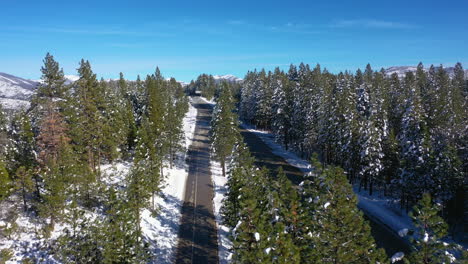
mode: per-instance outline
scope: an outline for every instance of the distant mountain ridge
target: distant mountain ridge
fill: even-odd
[[[223,81],[226,81],[234,83],[241,82],[244,80],[236,76],[229,74],[226,75],[213,75],[213,77],[215,80],[215,82],[219,83]]]
[[[25,79],[5,73],[0,72],[0,103],[3,109],[8,110],[14,110],[22,108],[26,108],[29,106],[29,102],[32,96],[35,92],[40,82]]]
[[[417,68],[417,66],[393,66],[386,69],[385,68],[385,72],[387,75],[391,75],[395,73],[400,77],[398,78],[402,78],[405,76],[406,72],[416,72]],[[451,78],[454,76],[454,67],[444,67],[448,74]],[[465,75],[465,79],[468,79],[468,69],[464,69]],[[428,72],[430,68],[424,68],[425,71]],[[439,66],[435,67],[439,69]]]

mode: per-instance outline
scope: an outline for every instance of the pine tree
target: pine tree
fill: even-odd
[[[449,256],[446,253],[450,246],[440,240],[447,235],[447,225],[439,215],[439,209],[436,205],[432,204],[431,197],[428,193],[424,193],[421,199],[416,206],[413,207],[413,210],[410,215],[416,228],[416,234],[412,240],[414,250],[410,257],[411,263],[421,263],[425,264],[434,263],[451,263]]]
[[[141,263],[149,261],[149,256],[146,247],[141,240],[141,230],[139,230],[139,223],[140,219],[135,214],[134,208],[129,200],[122,197],[122,194],[118,194],[113,188],[109,189],[108,199],[107,218],[104,224],[103,230],[106,230],[104,234],[106,239],[103,246],[103,263]]]
[[[96,183],[97,177],[100,173],[100,165],[102,156],[101,147],[103,131],[102,121],[102,116],[99,110],[104,95],[99,93],[100,86],[92,70],[89,62],[82,59],[78,68],[79,80],[74,83],[74,91],[72,103],[75,111],[70,114],[68,122],[70,126],[69,132],[73,148],[76,153],[80,163],[86,165],[81,168],[80,193],[86,205],[90,205],[97,192]]]
[[[277,179],[273,182],[273,186],[268,196],[268,199],[271,229],[269,236],[269,241],[271,245],[268,254],[271,260],[271,263],[300,263],[300,249],[298,241],[296,239],[298,234],[299,217],[299,200],[297,190],[293,188],[292,184],[285,174],[281,167],[280,168],[277,175]]]
[[[64,76],[63,69],[60,68],[59,64],[50,53],[47,53],[43,61],[44,65],[41,68],[42,78],[41,76],[42,82],[38,88],[37,95],[38,98],[45,98],[49,99],[56,98],[64,98],[64,86],[65,80]]]
[[[39,134],[36,139],[37,144],[39,149],[39,153],[38,158],[40,164],[44,166],[54,166],[56,163],[60,146],[69,142],[71,140],[67,137],[66,132],[67,130],[64,122],[59,112],[55,108],[53,103],[49,102],[46,106],[46,111],[39,128]]]
[[[185,113],[185,108],[184,104],[188,104],[188,102],[184,100],[183,94],[180,94],[181,88],[180,84],[176,82],[175,78],[171,78],[169,82],[169,87],[170,93],[167,98],[167,113],[165,123],[165,128],[167,136],[168,153],[169,155],[170,168],[172,168],[176,153],[182,149],[181,142],[183,137],[182,120]]]
[[[52,163],[47,163],[45,168],[42,171],[44,183],[43,188],[43,203],[40,207],[40,212],[44,217],[48,217],[50,220],[50,227],[53,227],[56,221],[62,219],[67,200],[69,193],[69,187],[71,183],[80,184],[84,179],[80,179],[75,176],[80,174],[78,167],[75,163],[75,158],[76,158],[67,142],[62,140],[58,148],[56,160]]]
[[[25,212],[28,210],[27,203],[27,198],[28,194],[32,193],[34,185],[32,177],[32,172],[24,167],[25,166],[22,166],[17,169],[15,182],[17,189],[21,192],[21,196],[23,201],[23,208]]]
[[[328,161],[329,157],[328,153],[330,149],[327,139],[328,133],[323,133],[326,129],[329,118],[329,112],[331,97],[333,80],[329,79],[330,76],[327,74],[326,70],[323,71],[318,63],[311,72],[309,65],[299,65],[299,76],[300,90],[299,95],[301,100],[300,104],[303,109],[301,113],[297,113],[303,115],[304,123],[303,125],[304,135],[299,134],[303,139],[300,145],[301,153],[306,154],[308,158],[314,150],[320,151],[324,159]],[[297,122],[301,122],[299,117]]]
[[[269,81],[271,78],[271,72],[269,72],[267,76],[266,71],[262,69],[257,78],[255,84],[257,110],[255,114],[255,118],[256,122],[260,128],[269,129],[271,126],[272,117],[271,115],[272,99],[273,91],[270,85]],[[226,89],[224,86],[222,89]]]
[[[382,162],[383,155],[381,142],[384,131],[381,130],[383,126],[379,127],[377,123],[379,110],[375,98],[371,98],[371,90],[378,88],[374,86],[373,72],[369,64],[367,65],[362,84],[357,89],[357,93],[358,97],[357,104],[359,131],[358,143],[360,147],[360,168],[358,174],[360,178],[360,187],[364,186],[365,189],[369,188],[369,193],[372,194],[374,182],[378,181],[380,174],[383,169]]]
[[[406,74],[405,81],[405,86],[410,95],[406,102],[406,109],[403,115],[400,135],[399,139],[401,151],[400,155],[401,165],[401,169],[397,179],[393,180],[401,194],[401,200],[402,206],[406,205],[407,210],[410,204],[416,202],[421,194],[430,187],[431,181],[426,167],[429,157],[429,145],[427,133],[427,126],[424,119],[424,110],[421,104],[420,92],[415,84],[415,80],[414,76],[411,72]]]
[[[7,153],[9,141],[8,134],[8,122],[6,118],[1,103],[0,106],[0,160],[5,161]]]
[[[127,82],[124,78],[123,73],[120,73],[120,77],[118,82],[120,91],[120,96],[123,100],[122,115],[123,122],[125,125],[123,131],[125,135],[125,145],[124,149],[128,152],[134,150],[135,146],[135,142],[137,130],[136,124],[134,116],[134,111],[130,93],[128,87]]]
[[[303,196],[303,200],[302,211],[304,219],[302,235],[305,240],[307,247],[302,252],[302,261],[306,263],[366,263],[385,262],[385,254],[382,249],[377,249],[374,241],[370,233],[370,226],[364,220],[362,214],[357,207],[357,200],[342,170],[336,167],[323,167],[317,160],[313,161],[314,170],[301,185]]]
[[[229,87],[227,83],[223,83],[220,96],[219,96],[217,104],[213,111],[212,130],[212,142],[213,151],[217,160],[220,160],[223,176],[226,176],[226,166],[227,158],[231,156],[236,143],[238,141],[239,133],[237,129],[237,116],[233,113],[234,109],[233,99]]]
[[[272,75],[272,79],[270,82],[271,88],[273,92],[272,104],[272,116],[274,117],[272,123],[272,130],[276,136],[276,140],[283,144],[287,151],[288,148],[289,140],[289,136],[291,129],[290,120],[291,114],[290,103],[288,100],[290,96],[288,88],[287,79],[285,75],[279,68],[275,68],[274,74]]]
[[[257,105],[255,101],[255,85],[257,77],[257,72],[256,71],[252,72],[248,72],[244,79],[243,85],[240,92],[239,113],[241,119],[249,123],[253,123],[256,113],[257,109]]]
[[[0,160],[0,201],[1,201],[7,197],[8,197],[11,191],[11,180],[7,170],[6,169],[3,163],[4,162]]]
[[[243,188],[243,195],[245,196],[240,202],[241,211],[239,213],[239,220],[237,226],[232,230],[233,240],[233,247],[234,253],[233,258],[233,263],[269,263],[268,249],[270,247],[269,234],[271,234],[271,226],[268,221],[269,219],[267,200],[269,192],[267,184],[267,170],[258,170],[255,174],[249,175],[249,184]]]
[[[229,174],[227,184],[227,190],[221,211],[222,212],[224,224],[233,229],[239,221],[239,214],[242,208],[241,208],[240,202],[246,197],[242,195],[244,187],[246,186],[249,176],[255,173],[254,158],[250,154],[246,145],[241,143],[236,149],[235,153]]]
[[[63,263],[76,263],[80,264],[91,263],[103,263],[103,257],[101,248],[102,246],[100,242],[107,238],[100,238],[100,232],[101,228],[98,220],[93,221],[86,217],[85,212],[78,205],[75,196],[69,206],[69,212],[66,216],[65,221],[68,225],[64,230],[62,235],[57,240],[55,251],[57,252],[56,255]]]
[[[11,167],[12,168],[8,168],[12,171],[16,171],[17,168],[21,166],[28,168],[35,166],[36,162],[34,151],[35,141],[30,118],[25,111],[21,111],[14,116],[12,121],[12,125],[10,129],[11,139],[13,143],[11,147],[12,147],[12,151],[9,152],[10,157],[7,158],[12,162],[8,162]]]

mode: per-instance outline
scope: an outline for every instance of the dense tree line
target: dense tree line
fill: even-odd
[[[226,80],[220,79],[216,80],[212,75],[206,74],[200,74],[195,81],[192,80],[190,84],[188,84],[185,88],[186,93],[192,95],[196,94],[194,92],[199,92],[201,96],[205,97],[206,99],[211,100],[218,97],[220,92],[225,84],[223,83],[228,82],[233,94],[236,96],[238,95],[241,86],[239,82],[234,82]]]
[[[154,198],[158,193],[164,178],[165,161],[171,166],[179,149],[183,135],[182,120],[188,109],[188,100],[181,85],[175,79],[165,80],[158,69],[144,81],[127,82],[121,72],[119,81],[98,80],[88,61],[82,59],[78,69],[79,79],[70,85],[66,85],[63,71],[51,55],[47,53],[42,69],[41,82],[29,108],[16,114],[8,120],[0,110],[0,200],[20,196],[22,210],[29,215],[34,215],[43,230],[41,236],[48,239],[57,222],[67,225],[64,232],[56,241],[51,241],[46,247],[53,252],[55,257],[67,263],[139,263],[150,258],[147,242],[143,240],[140,226],[141,210],[146,207],[156,213]],[[111,163],[117,160],[133,162],[132,168],[123,182],[125,188],[117,188],[105,182],[101,171],[101,164]],[[89,212],[99,212],[97,218],[90,217]],[[14,223],[16,218],[13,216],[6,220]],[[20,213],[11,211],[12,216]]]
[[[227,193],[221,210],[224,224],[230,228],[230,238],[232,242],[232,263],[388,263],[389,259],[383,250],[378,248],[370,232],[370,226],[364,219],[362,212],[357,208],[357,199],[343,169],[333,165],[324,165],[318,161],[317,155],[312,156],[313,171],[305,176],[299,186],[294,186],[280,167],[276,173],[257,168],[239,132],[234,100],[231,87],[225,83],[219,93],[213,116],[213,151],[216,158],[224,161],[228,169]],[[412,242],[414,249],[413,253],[403,259],[408,263],[449,263],[454,256],[446,253],[453,247],[439,240],[447,235],[447,227],[443,220],[438,216],[439,208],[431,202],[430,195],[426,193],[411,214],[416,227]]]
[[[239,115],[242,120],[273,132],[278,142],[308,158],[314,153],[319,153],[319,159],[324,163],[342,167],[351,183],[356,183],[371,194],[376,190],[400,200],[402,207],[408,210],[421,198],[423,193],[430,193],[434,199],[443,203],[443,212],[453,228],[463,228],[466,196],[465,191],[468,159],[467,144],[468,101],[467,84],[462,66],[458,62],[451,75],[442,67],[431,66],[427,71],[420,63],[415,72],[408,72],[401,79],[396,73],[388,77],[384,70],[374,71],[369,64],[364,72],[332,74],[318,65],[312,69],[307,65],[291,66],[287,73],[277,68],[273,72],[259,71],[248,72],[240,89]]]
[[[186,87],[186,91],[190,94],[195,94],[195,90],[201,92],[201,95],[210,100],[215,96],[217,89],[217,85],[215,80],[213,76],[208,74],[200,74],[195,81],[191,81],[191,83]]]

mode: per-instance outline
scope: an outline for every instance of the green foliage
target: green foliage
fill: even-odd
[[[215,80],[212,75],[202,74],[197,79],[194,84],[194,85],[193,89],[196,90],[201,91],[202,96],[209,100],[210,100],[215,96],[216,90],[216,84]]]
[[[226,166],[227,158],[232,155],[232,153],[236,144],[239,140],[240,135],[238,131],[238,120],[237,116],[234,112],[234,104],[228,83],[224,82],[216,105],[213,111],[212,128],[212,146],[215,157],[221,164],[223,176],[226,176]]]
[[[13,257],[13,251],[10,249],[1,249],[0,252],[0,264],[4,264],[8,261]]]
[[[12,130],[11,136],[13,144],[12,145],[12,149],[9,153],[10,157],[7,159],[11,160],[9,170],[14,172],[19,166],[24,166],[29,168],[35,166],[36,162],[36,159],[34,151],[35,141],[30,118],[26,112],[21,111],[13,117],[11,130]]]
[[[147,262],[149,259],[149,255],[148,246],[142,241],[141,234],[139,213],[134,211],[138,211],[141,209],[136,205],[131,203],[135,203],[135,197],[129,197],[133,199],[128,201],[119,196],[116,191],[111,188],[109,191],[109,200],[106,213],[108,216],[103,227],[105,240],[103,247],[103,263],[138,263]]]
[[[7,131],[8,133],[8,122],[5,115],[2,107],[0,103],[0,159],[1,161],[5,161],[6,156],[8,148],[9,141]]]
[[[42,75],[41,78],[43,82],[41,84],[38,88],[37,95],[38,98],[44,97],[49,98],[63,98],[64,94],[64,85],[65,81],[64,76],[63,69],[60,68],[59,64],[50,53],[47,53],[43,61],[44,65],[41,67],[41,71]]]
[[[314,171],[305,180],[301,185],[303,199],[302,206],[303,222],[302,233],[304,236],[306,249],[302,253],[302,259],[310,263],[374,263],[377,261],[384,264],[386,256],[382,249],[377,249],[370,232],[370,227],[357,207],[357,200],[348,181],[341,168],[330,166],[322,166],[317,160],[313,161],[314,167]]]
[[[316,151],[322,162],[343,167],[349,180],[372,193],[376,190],[400,200],[402,208],[408,209],[418,201],[424,192],[428,192],[443,203],[445,217],[451,225],[451,230],[462,230],[464,204],[463,199],[463,172],[467,171],[468,158],[466,141],[467,113],[467,85],[465,73],[460,63],[456,64],[451,75],[441,66],[431,66],[428,70],[420,63],[415,71],[408,71],[402,77],[395,73],[389,76],[385,70],[375,71],[367,64],[365,71],[347,72],[332,74],[317,65],[313,70],[309,65],[301,63],[298,67],[291,65],[287,74],[277,68],[272,72],[261,70],[249,71],[245,76],[238,94],[240,120],[271,131],[287,150],[293,150],[304,158],[310,157]]]
[[[15,210],[8,212],[8,214],[4,219],[5,224],[1,225],[0,228],[0,234],[4,236],[8,239],[13,239],[13,235],[16,234],[19,229],[19,225],[17,224],[18,214]]]
[[[1,201],[7,197],[8,197],[11,191],[11,180],[9,176],[8,172],[5,167],[2,161],[0,159],[0,201]]]
[[[22,198],[23,202],[23,207],[24,211],[27,211],[28,207],[27,206],[27,196],[33,192],[34,184],[31,170],[26,169],[23,165],[16,170],[16,177],[15,181],[16,187],[21,193]]]
[[[65,229],[63,234],[57,240],[56,248],[55,249],[57,258],[65,263],[102,263],[101,241],[105,238],[100,237],[101,229],[98,221],[92,221],[85,216],[85,211],[79,208],[75,200],[73,200],[69,206],[69,212],[66,216],[65,221],[71,227]]]
[[[450,257],[445,253],[452,247],[448,244],[440,240],[448,235],[447,225],[443,219],[439,215],[439,207],[431,202],[431,197],[428,193],[424,193],[420,201],[413,208],[413,210],[410,215],[416,228],[416,232],[412,239],[414,250],[410,257],[411,263],[422,263],[426,264],[433,263],[450,263]]]

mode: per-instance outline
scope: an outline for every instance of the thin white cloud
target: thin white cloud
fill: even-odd
[[[242,25],[246,24],[246,22],[242,20],[229,20],[227,23],[230,25]]]
[[[308,24],[303,24],[288,22],[284,24],[276,25],[268,25],[255,23],[251,23],[247,21],[241,20],[230,20],[226,22],[228,25],[237,26],[243,26],[243,27],[260,31],[278,33],[283,33],[306,34],[316,34],[321,32],[315,30],[315,26]]]
[[[372,19],[356,19],[352,20],[338,20],[332,23],[331,23],[330,27],[337,28],[370,28],[391,29],[407,29],[416,28],[416,26],[411,24],[404,23],[392,21],[388,21]]]
[[[40,27],[6,27],[2,28],[10,31],[21,32],[41,32],[52,33],[75,34],[90,35],[113,36],[111,35],[119,36],[117,35],[124,36],[169,36],[169,34],[159,32],[139,31],[130,31],[118,29],[114,30],[113,29],[107,30],[95,28],[91,29],[70,28]]]

